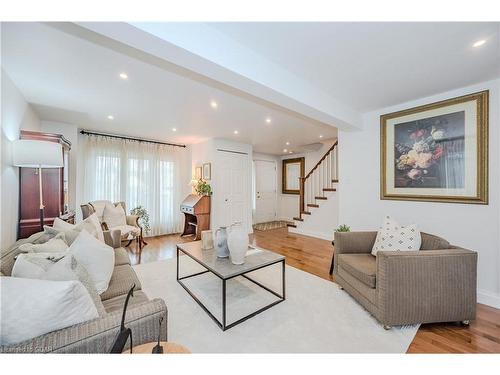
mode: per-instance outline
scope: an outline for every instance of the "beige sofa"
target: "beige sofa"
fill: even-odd
[[[388,329],[392,326],[409,324],[458,321],[468,324],[476,316],[476,305],[477,253],[451,245],[445,239],[422,232],[422,242],[420,251],[378,251],[376,258],[370,254],[378,232],[335,232],[334,274],[336,282],[373,315]]]
[[[159,320],[163,316],[161,335],[161,340],[167,341],[167,308],[165,302],[161,299],[154,299],[150,300],[142,290],[141,284],[130,264],[129,258],[126,250],[120,246],[121,240],[119,231],[104,232],[106,243],[114,248],[115,254],[115,267],[107,290],[100,296],[107,314],[97,319],[45,334],[12,346],[0,346],[0,352],[23,353],[108,353],[119,331],[123,306],[127,293],[135,282],[134,296],[130,299],[126,316],[126,327],[131,328],[133,337],[133,345],[137,345],[158,340]],[[48,234],[41,232],[33,235],[27,239],[17,241],[12,247],[1,251],[1,273],[5,276],[10,276],[16,257],[19,252],[18,247],[24,243],[44,243],[50,238]],[[9,303],[2,300],[1,303]]]

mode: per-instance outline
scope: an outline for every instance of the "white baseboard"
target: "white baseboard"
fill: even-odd
[[[329,241],[333,241],[332,234],[321,233],[312,231],[305,231],[301,229],[297,228],[289,227],[289,232],[318,238],[323,239]]]
[[[500,295],[487,291],[478,289],[477,292],[477,299],[478,303],[481,303],[495,308],[500,309]]]

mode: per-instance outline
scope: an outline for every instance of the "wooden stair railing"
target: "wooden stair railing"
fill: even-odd
[[[299,218],[301,218],[303,213],[305,213],[305,207],[319,207],[316,203],[316,199],[326,199],[323,194],[328,191],[337,191],[333,186],[334,183],[338,182],[338,146],[338,141],[336,141],[309,172],[305,177],[299,177],[299,190],[300,194],[299,203]]]

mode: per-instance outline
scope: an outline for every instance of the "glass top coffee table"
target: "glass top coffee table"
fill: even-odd
[[[176,278],[178,282],[223,331],[233,327],[285,300],[285,257],[267,250],[261,249],[248,255],[245,259],[245,263],[241,265],[236,265],[232,264],[229,258],[218,258],[214,249],[206,250],[202,250],[201,245],[201,241],[185,243],[177,244],[177,259]],[[228,324],[226,321],[227,310],[226,301],[227,297],[226,290],[226,285],[227,281],[237,277],[242,277],[275,296],[276,300],[241,318]],[[218,277],[222,282],[222,319],[220,320],[208,309],[183,280],[196,277],[209,272]],[[248,273],[280,263],[281,263],[281,269],[282,287],[281,294],[273,290],[247,275]],[[179,255],[184,254],[202,266],[206,270],[184,276],[180,276],[180,270]]]

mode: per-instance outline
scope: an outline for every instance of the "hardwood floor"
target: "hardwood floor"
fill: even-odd
[[[409,348],[407,353],[500,353],[500,310],[485,305],[477,304],[477,319],[471,322],[470,327],[463,327],[455,323],[437,324],[426,324],[421,326]],[[331,243],[325,240],[290,233],[284,228],[266,231],[256,231],[251,237],[251,243],[256,246],[262,247],[276,252],[286,256],[287,264],[327,280],[334,281],[333,277],[328,274],[333,250]],[[133,246],[128,249],[132,264],[142,263],[175,257],[177,243],[190,241],[189,237],[182,238],[178,235],[166,235],[147,239],[148,244],[139,255]]]

